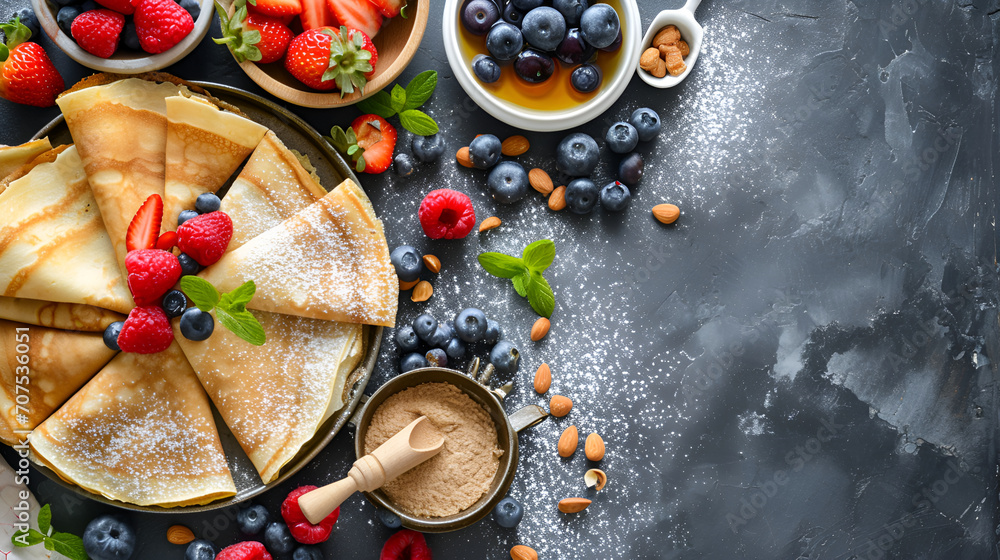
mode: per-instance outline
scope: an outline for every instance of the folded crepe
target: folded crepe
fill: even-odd
[[[223,256],[219,261],[202,272],[201,276],[222,291],[231,291],[250,279],[256,283],[256,294],[247,307],[259,310],[327,320],[387,326],[394,325],[398,299],[398,280],[389,258],[389,253],[382,226],[364,192],[350,180],[346,180],[323,198],[278,225]]]
[[[77,393],[31,433],[29,440],[34,459],[55,472],[63,479],[111,499],[144,506],[153,505],[168,507],[203,504],[235,494],[236,489],[222,449],[208,399],[178,345],[174,342],[167,351],[155,354],[120,353]]]
[[[164,195],[164,169],[167,130],[166,107],[165,99],[187,89],[172,83],[158,83],[137,78],[129,78],[102,85],[87,87],[61,95],[57,100],[81,157],[91,186],[115,250],[120,269],[125,272],[126,240],[127,228],[139,207],[152,194]]]
[[[5,296],[90,305],[127,314],[133,308],[133,301],[115,258],[114,250],[75,147],[61,147],[41,155],[31,163],[35,166],[0,195],[0,238],[0,296]]]
[[[258,471],[263,482],[268,483],[277,478],[281,468],[296,455],[303,445],[311,439],[325,420],[342,407],[345,382],[362,357],[362,326],[256,311],[255,315],[264,328],[268,339],[263,346],[254,346],[244,341],[227,329],[218,327],[207,340],[199,342],[187,340],[180,333],[177,320],[173,321],[176,338],[205,389],[228,426]]]
[[[38,140],[34,140],[18,146],[0,146],[0,192],[1,194],[9,182],[4,179],[18,171],[18,169],[32,161],[36,157],[44,152],[51,150],[52,147],[47,137]]]
[[[12,446],[26,438],[26,434],[44,420],[111,360],[115,353],[106,346],[100,334],[65,331],[0,320],[0,415],[0,440]],[[21,363],[27,355],[27,363]]]
[[[125,320],[125,316],[111,311],[87,305],[0,296],[0,318],[32,325],[67,330],[90,332],[102,332],[113,322]]]
[[[243,245],[249,240],[279,224],[289,217],[328,194],[303,166],[299,160],[280,140],[273,132],[268,131],[222,200],[221,210],[227,213],[233,221],[234,232],[228,248],[229,252]]]
[[[175,230],[178,215],[181,211],[193,209],[198,196],[205,193],[218,191],[263,138],[267,128],[234,113],[221,110],[215,105],[199,97],[172,96],[166,99],[167,130],[165,172],[164,211],[163,222],[165,230]]]

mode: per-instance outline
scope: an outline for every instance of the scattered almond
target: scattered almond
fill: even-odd
[[[495,216],[493,216],[483,220],[479,228],[479,232],[484,232],[497,227],[501,226],[501,219]]]
[[[534,388],[537,393],[544,394],[550,387],[552,380],[550,368],[547,363],[543,363],[536,372],[534,379]]]
[[[512,560],[538,560],[537,552],[531,548],[523,545],[516,545],[511,549],[510,554]]]
[[[409,282],[400,281],[400,290],[403,291],[410,290],[420,282],[419,278],[418,280],[409,281]]]
[[[501,146],[501,151],[503,155],[510,157],[518,156],[527,152],[530,146],[530,144],[527,138],[521,135],[514,135],[502,141]]]
[[[655,218],[662,223],[667,224],[672,224],[679,218],[680,212],[679,208],[675,205],[671,204],[662,204],[652,207],[652,213]]]
[[[440,259],[435,256],[436,255],[428,254],[423,256],[423,261],[428,270],[435,274],[439,273],[441,268],[441,264]]]
[[[556,417],[563,417],[567,415],[572,408],[573,404],[572,400],[567,397],[559,395],[553,395],[550,400],[549,406],[551,414]]]
[[[641,69],[652,73],[657,67],[658,63],[660,60],[660,51],[655,47],[650,47],[643,52],[640,58],[639,64]]]
[[[457,162],[464,167],[471,168],[473,167],[470,156],[469,149],[468,147],[461,147],[456,154]]]
[[[659,31],[654,37],[652,43],[653,47],[658,47],[662,45],[673,45],[681,40],[681,34],[678,28],[674,25],[667,25]]]
[[[599,434],[595,433],[590,433],[586,439],[585,444],[585,456],[591,461],[598,461],[602,460],[605,454],[605,445],[603,440]]]
[[[428,300],[433,294],[433,287],[429,282],[421,280],[414,288],[410,299],[415,302],[422,302]]]
[[[560,457],[567,458],[572,456],[575,452],[578,446],[578,429],[574,424],[565,429],[558,440],[557,451]]]
[[[577,498],[569,498],[561,500],[558,505],[559,512],[567,513],[578,513],[586,509],[591,504],[591,500],[575,497]]]
[[[599,491],[603,489],[607,482],[607,476],[601,469],[589,469],[584,476],[586,486],[589,488],[593,487],[595,491]]]
[[[550,194],[554,188],[553,183],[549,175],[543,170],[539,168],[533,168],[528,172],[529,183],[535,190],[545,195]]]
[[[566,187],[564,186],[560,186],[555,188],[549,196],[548,201],[548,207],[554,211],[560,211],[566,207],[565,193]]]
[[[195,540],[195,537],[193,533],[188,527],[181,525],[173,525],[168,528],[167,533],[167,538],[168,542],[178,545],[185,545]]]
[[[539,317],[531,328],[530,335],[531,340],[536,342],[541,340],[546,336],[549,331],[551,324],[549,319],[544,317]]]

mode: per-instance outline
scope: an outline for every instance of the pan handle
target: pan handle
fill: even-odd
[[[529,405],[520,409],[509,415],[509,419],[515,431],[520,432],[525,429],[532,427],[545,420],[550,415],[538,405]]]

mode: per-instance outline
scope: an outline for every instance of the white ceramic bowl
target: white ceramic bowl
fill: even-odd
[[[620,0],[619,17],[623,24],[622,61],[612,75],[605,75],[601,90],[590,99],[570,109],[547,111],[531,109],[500,99],[484,88],[472,72],[470,64],[464,59],[459,37],[458,13],[463,0],[446,0],[443,15],[443,34],[445,50],[452,70],[460,85],[474,102],[494,117],[508,124],[526,130],[544,132],[565,130],[579,126],[594,119],[611,106],[624,92],[630,81],[638,64],[641,27],[640,14],[635,0]]]
[[[205,36],[215,15],[214,8],[214,0],[199,0],[201,11],[192,31],[179,43],[163,53],[151,54],[139,51],[134,51],[121,47],[111,58],[105,59],[91,54],[82,49],[76,42],[59,27],[56,18],[58,7],[45,0],[31,0],[31,5],[45,34],[64,52],[75,61],[87,67],[98,71],[122,74],[135,74],[157,70],[175,63],[191,52]]]
[[[688,0],[682,9],[661,11],[653,20],[642,39],[640,53],[651,45],[653,39],[660,29],[672,24],[676,26],[680,32],[682,38],[688,42],[690,51],[684,62],[687,69],[676,77],[669,74],[659,79],[636,65],[636,71],[642,80],[655,87],[664,89],[676,86],[686,78],[696,63],[702,47],[704,31],[702,27],[695,19],[694,14],[702,0]]]

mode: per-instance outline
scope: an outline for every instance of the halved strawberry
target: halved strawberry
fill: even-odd
[[[392,18],[399,14],[407,5],[407,0],[367,0],[372,4],[387,18]],[[406,18],[405,12],[402,17]]]
[[[165,251],[171,251],[173,247],[177,245],[178,235],[176,231],[168,231],[161,234],[157,240],[155,248]]]
[[[292,31],[278,18],[267,16],[257,13],[248,13],[245,5],[241,5],[230,18],[217,2],[216,10],[220,18],[220,26],[223,33],[223,38],[212,38],[218,44],[226,44],[238,62],[248,60],[264,64],[275,62],[283,57],[293,37]]]
[[[370,38],[374,38],[382,25],[383,17],[378,8],[367,0],[327,0],[327,5],[334,16],[342,26],[363,31]]]
[[[126,240],[127,251],[155,248],[161,226],[163,211],[163,200],[157,193],[149,196],[134,216],[127,230]]]
[[[373,114],[369,114],[356,118],[346,132],[337,125],[331,131],[331,136],[326,138],[337,150],[353,158],[356,164],[356,171],[374,174],[384,172],[392,164],[393,152],[397,139],[397,133],[394,127],[381,117]]]
[[[300,14],[302,11],[302,4],[301,0],[248,0],[250,11],[272,17],[281,17]]]
[[[372,75],[377,58],[377,53],[368,36],[361,31],[342,26],[338,29],[323,27],[306,31],[294,38],[289,46],[285,60],[285,67],[295,78],[314,89],[323,90],[340,89],[342,96],[353,92],[357,88],[363,91],[367,83],[368,76]]]
[[[300,19],[303,29],[307,31],[313,29],[324,27],[339,27],[339,23],[330,11],[325,0],[302,0],[303,8]]]

